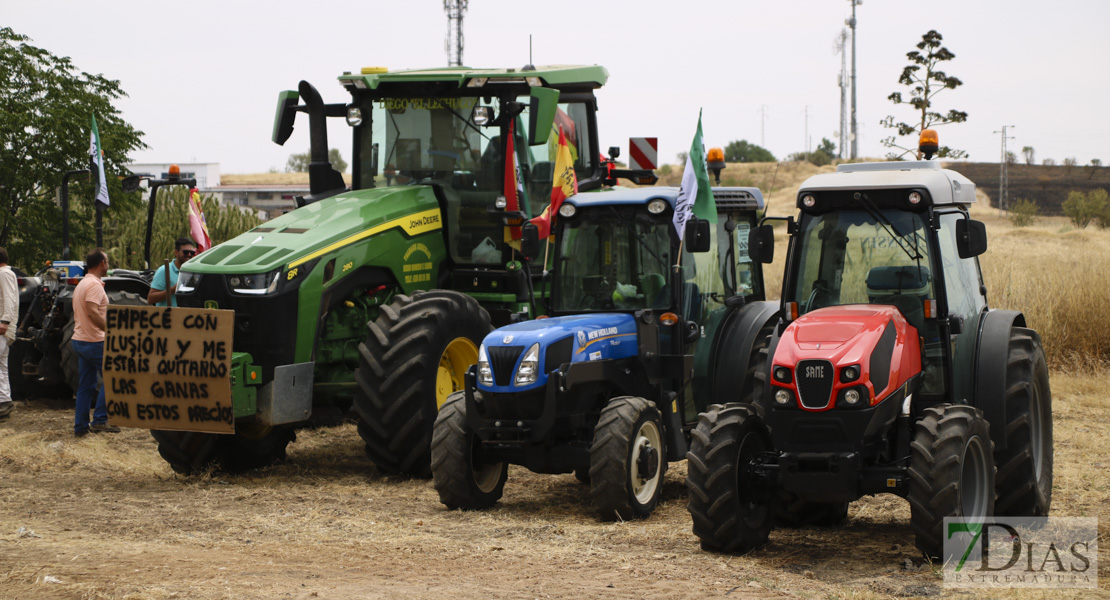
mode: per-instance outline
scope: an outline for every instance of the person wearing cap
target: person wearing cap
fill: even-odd
[[[102,378],[103,351],[107,321],[106,317],[109,300],[102,280],[109,268],[108,258],[102,249],[96,248],[86,256],[85,275],[73,291],[72,308],[75,328],[70,342],[78,356],[79,378],[76,393],[76,408],[74,432],[77,437],[82,437],[89,433],[118,433],[121,429],[107,424],[107,409]],[[93,410],[93,419],[90,425],[89,410]]]
[[[8,363],[11,345],[15,342],[19,305],[18,284],[16,275],[8,264],[8,254],[5,248],[0,247],[0,419],[9,416],[14,407],[11,391],[8,368]],[[20,364],[15,368],[21,368]]]
[[[160,266],[156,271],[153,277],[147,299],[148,304],[158,306],[178,306],[175,295],[180,267],[196,254],[196,245],[189,237],[182,237],[175,240],[174,260],[169,263],[169,286],[167,291],[166,265]]]

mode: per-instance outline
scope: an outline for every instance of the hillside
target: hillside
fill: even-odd
[[[1086,192],[1098,188],[1110,188],[1110,167],[1076,166],[1072,167],[1013,164],[1009,166],[1009,198],[1011,203],[1022,198],[1033,200],[1038,206],[1042,215],[1063,215],[1061,206],[1071,190]],[[996,207],[999,185],[1000,167],[999,163],[975,163],[955,162],[945,165],[951,169],[960,172],[976,183],[978,189],[982,190],[990,199],[990,206]]]

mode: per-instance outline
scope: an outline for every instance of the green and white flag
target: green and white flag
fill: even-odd
[[[90,147],[89,151],[92,164],[92,169],[96,171],[98,176],[98,189],[94,198],[106,206],[110,205],[105,175],[103,153],[100,142],[100,138],[94,113],[92,116],[90,138]]]
[[[700,109],[697,130],[688,154],[680,189],[676,204],[673,222],[680,240],[684,237],[685,225],[691,214],[695,215],[700,219],[705,219],[713,223],[717,223],[717,216],[710,186],[703,138]]]

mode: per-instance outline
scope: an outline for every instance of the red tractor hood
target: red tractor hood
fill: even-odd
[[[916,329],[908,323],[896,307],[882,305],[847,305],[823,308],[807,313],[787,326],[776,348],[773,360],[773,370],[779,366],[789,368],[792,375],[788,383],[776,376],[772,377],[772,385],[789,388],[799,401],[799,408],[811,411],[833,409],[845,388],[865,386],[869,397],[862,404],[866,406],[877,404],[921,371],[921,343]],[[858,376],[854,379],[846,378],[842,370],[850,366],[858,366]]]

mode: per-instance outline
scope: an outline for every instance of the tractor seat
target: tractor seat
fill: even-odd
[[[871,268],[866,279],[867,291],[870,303],[894,306],[900,310],[907,321],[921,332],[924,328],[924,301],[930,297],[930,273],[928,267],[906,266],[886,266]]]

